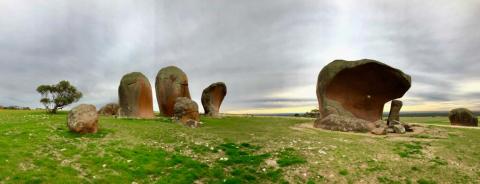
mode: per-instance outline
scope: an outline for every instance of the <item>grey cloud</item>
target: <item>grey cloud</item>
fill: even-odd
[[[363,2],[351,1],[284,0],[266,1],[247,0],[239,1],[206,0],[202,1],[130,1],[126,0],[112,1],[45,1],[0,1],[0,95],[0,105],[40,106],[35,88],[39,84],[55,83],[64,79],[69,80],[86,94],[81,102],[100,105],[117,100],[117,86],[122,75],[134,71],[143,72],[153,85],[155,76],[160,68],[171,65],[177,65],[189,75],[192,97],[199,102],[202,90],[213,82],[222,81],[226,83],[229,92],[223,106],[227,109],[290,107],[306,105],[316,105],[315,90],[308,96],[285,98],[271,98],[272,94],[314,84],[318,73],[325,64],[336,58],[373,58],[402,69],[413,76],[413,86],[407,96],[420,98],[426,101],[450,101],[472,96],[453,90],[464,80],[479,80],[480,58],[480,25],[476,20],[480,15],[480,3],[476,1],[383,1],[371,0]],[[330,52],[334,47],[340,47],[340,51]]]

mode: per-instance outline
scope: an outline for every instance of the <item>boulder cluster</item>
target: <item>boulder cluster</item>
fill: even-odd
[[[186,73],[176,66],[169,66],[159,70],[156,76],[155,87],[157,100],[161,116],[170,117],[183,124],[193,127],[198,127],[200,124],[199,112],[197,103],[192,101],[189,89],[188,80]],[[100,115],[131,117],[136,118],[154,118],[151,86],[148,78],[138,71],[124,75],[121,81],[118,90],[119,100],[119,104],[108,104],[99,111]],[[219,82],[211,85],[202,93],[202,102],[207,116],[216,117],[220,116],[219,112],[220,106],[226,94],[226,87],[224,83]]]
[[[384,104],[395,99],[401,98],[408,90],[411,85],[411,77],[399,70],[391,67],[383,63],[373,60],[364,59],[356,61],[335,60],[323,68],[318,76],[317,89],[317,94],[319,106],[319,117],[315,122],[314,126],[320,128],[331,130],[359,132],[369,132],[374,130],[381,132],[378,128],[384,128],[387,133],[389,129],[399,128],[398,133],[404,132],[399,126],[403,126],[399,121],[399,113],[401,106],[401,101],[393,101],[388,123],[384,126],[379,122],[382,118]]]
[[[400,111],[403,105],[402,101],[398,100],[411,88],[411,77],[400,70],[374,60],[365,59],[355,61],[335,60],[324,67],[318,77],[316,92],[319,106],[318,119],[314,122],[314,127],[337,131],[354,132],[370,132],[377,135],[384,135],[390,133],[404,134],[415,130],[410,125],[400,121]],[[190,127],[197,127],[201,126],[198,104],[191,99],[187,74],[179,68],[172,65],[159,70],[156,76],[155,87],[158,105],[162,116],[171,117],[178,122]],[[108,116],[119,116],[139,118],[154,118],[152,95],[152,89],[148,78],[140,72],[133,72],[122,77],[118,90],[119,104],[112,103],[106,105],[99,110],[98,114]],[[95,106],[82,104],[71,110],[68,116],[68,126],[71,131],[82,133],[93,133],[97,131],[98,117]],[[215,117],[220,117],[220,107],[227,93],[227,86],[222,82],[216,82],[203,89],[201,100],[206,116]],[[460,108],[450,111],[449,118],[452,125],[469,126],[478,126],[478,119],[469,109]],[[382,120],[383,109],[386,102],[391,102],[390,112],[387,121]]]

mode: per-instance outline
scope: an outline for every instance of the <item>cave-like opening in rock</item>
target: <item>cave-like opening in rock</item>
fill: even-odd
[[[387,66],[375,63],[369,63],[359,66],[343,70],[336,75],[327,86],[326,93],[327,98],[338,102],[348,111],[358,118],[370,121],[375,121],[381,119],[384,105],[387,102],[394,99],[402,97],[404,93],[408,90],[410,86],[409,81],[406,81],[398,71]]]

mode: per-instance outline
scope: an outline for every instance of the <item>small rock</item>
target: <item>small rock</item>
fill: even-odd
[[[380,128],[376,128],[371,131],[372,134],[377,135],[386,135],[387,133],[387,128],[385,127],[378,127]]]
[[[406,131],[404,127],[405,126],[403,126],[399,124],[397,125],[393,125],[393,129],[395,133],[404,134],[406,133]]]
[[[414,130],[411,125],[410,125],[406,123],[402,123],[402,126],[405,128],[406,132],[414,132]]]
[[[395,133],[394,129],[390,127],[386,129],[386,132],[389,133]]]
[[[276,160],[271,159],[267,159],[266,161],[265,159],[265,162],[267,166],[277,168],[278,166],[278,162],[277,164]]]

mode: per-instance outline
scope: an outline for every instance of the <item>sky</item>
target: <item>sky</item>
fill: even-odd
[[[53,84],[67,79],[85,95],[78,103],[96,104],[98,108],[107,103],[118,101],[118,85],[123,74],[136,71],[145,73],[154,88],[155,76],[162,67],[173,65],[180,67],[188,75],[190,91],[194,100],[199,104],[203,89],[212,83],[220,81],[227,83],[228,93],[220,110],[230,113],[272,113],[305,112],[318,107],[315,91],[318,74],[323,67],[335,59],[356,60],[366,58],[377,60],[399,69],[412,76],[412,86],[402,99],[405,111],[446,111],[460,106],[480,111],[480,0],[389,0],[344,0],[340,1],[310,0],[245,0],[239,1],[221,0],[75,0],[0,0],[0,105],[14,105],[34,107],[43,107],[39,102],[40,96],[35,90],[40,84]],[[155,110],[158,106],[154,94]]]

